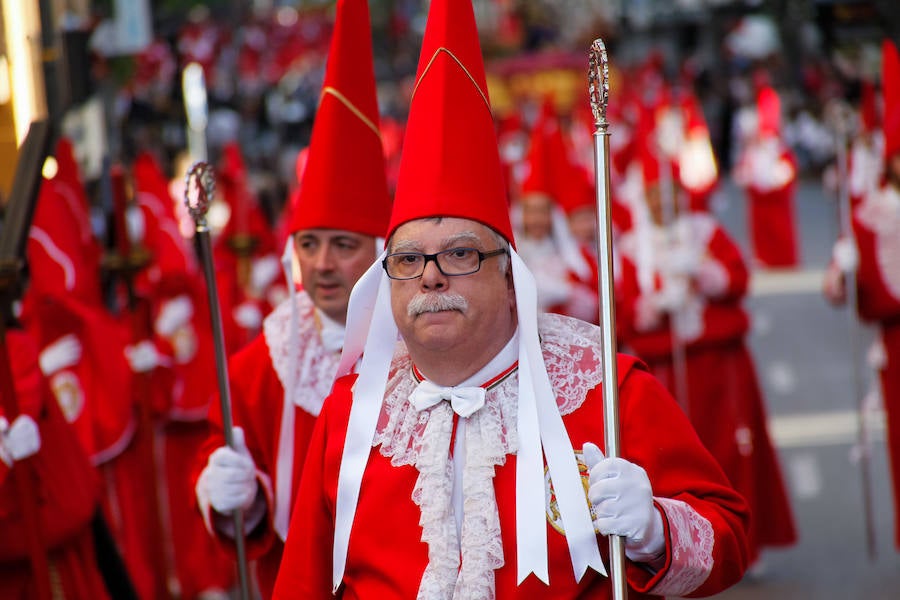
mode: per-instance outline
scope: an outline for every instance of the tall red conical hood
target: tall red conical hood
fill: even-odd
[[[484,67],[472,5],[468,0],[433,0],[430,8],[409,115],[389,231],[410,220],[434,216],[457,217],[478,221],[494,229],[512,243],[513,237],[499,153],[488,95]]]
[[[863,131],[868,132],[872,132],[876,130],[879,125],[878,109],[877,104],[876,92],[874,84],[869,81],[863,81],[861,90],[860,109],[860,120]]]
[[[764,135],[775,136],[780,135],[781,111],[780,99],[776,91],[771,87],[767,86],[762,88],[759,92],[757,98],[758,131],[760,135]]]
[[[385,236],[390,212],[390,202],[386,177],[386,167],[379,126],[368,3],[364,0],[339,0],[324,82],[298,198],[289,226],[290,232],[314,228],[339,229],[374,236]]]
[[[900,58],[896,47],[891,41],[886,39],[882,45],[882,83],[884,112],[883,116],[884,148],[885,157],[889,157],[900,151]]]

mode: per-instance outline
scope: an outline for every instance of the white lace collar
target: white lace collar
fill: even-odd
[[[315,416],[319,415],[324,399],[331,390],[340,355],[337,348],[326,349],[317,322],[326,323],[306,292],[300,291],[293,302],[290,298],[277,306],[264,320],[263,329],[273,367],[286,393],[295,405]],[[296,324],[292,323],[292,305],[296,307]],[[296,358],[292,358],[292,350],[296,352]],[[338,328],[341,324],[334,323]]]
[[[383,405],[373,443],[394,466],[413,465],[420,472],[411,498],[421,509],[422,540],[429,546],[429,564],[423,576],[418,595],[418,599],[447,598],[494,598],[494,570],[504,565],[498,510],[493,485],[494,468],[505,463],[507,455],[517,453],[517,405],[518,374],[513,374],[487,392],[484,406],[465,421],[465,465],[462,478],[466,510],[463,520],[461,539],[457,539],[455,519],[451,498],[454,476],[449,452],[454,419],[452,410],[446,401],[419,413],[409,404],[408,397],[417,384],[405,346],[401,342],[395,351]],[[539,320],[543,356],[561,415],[569,414],[581,406],[587,393],[601,382],[600,330],[595,326],[560,315],[542,315]],[[510,365],[502,351],[495,369],[478,373],[464,383],[470,385],[478,378],[476,386]],[[513,345],[513,357],[518,346]]]

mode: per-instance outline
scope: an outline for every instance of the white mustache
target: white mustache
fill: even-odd
[[[414,317],[424,313],[457,310],[464,313],[468,307],[468,302],[464,297],[458,294],[446,292],[448,293],[431,293],[414,296],[408,305],[407,311],[409,317]]]

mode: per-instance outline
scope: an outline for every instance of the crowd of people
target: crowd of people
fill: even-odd
[[[111,211],[104,241],[95,234],[94,209],[70,140],[61,136],[52,153],[55,172],[45,171],[27,245],[28,282],[6,330],[0,364],[6,385],[0,415],[0,524],[19,533],[0,540],[0,597],[226,599],[236,585],[235,538],[244,538],[254,593],[262,598],[428,598],[609,597],[607,536],[622,536],[630,597],[712,595],[736,583],[773,547],[791,546],[798,535],[747,338],[751,319],[744,306],[751,269],[798,267],[800,259],[793,197],[800,167],[783,133],[780,94],[763,70],[754,79],[756,104],[741,119],[733,175],[746,197],[752,256],[746,257],[712,211],[711,199],[724,176],[691,80],[670,81],[656,57],[619,71],[608,117],[617,125],[606,170],[595,175],[590,106],[566,106],[551,94],[523,99],[501,114],[492,107],[474,12],[468,2],[432,0],[405,120],[386,117],[379,96],[368,2],[339,0],[331,23],[246,36],[247,96],[284,75],[285,66],[310,49],[324,67],[309,143],[295,156],[296,181],[275,214],[264,205],[246,162],[254,151],[227,136],[215,147],[218,187],[209,216],[230,389],[230,416],[223,415],[208,291],[183,204],[184,184],[150,148],[135,147],[133,159],[110,170]],[[853,219],[836,244],[825,296],[839,304],[853,285],[861,317],[881,325],[876,356],[889,423],[896,514],[900,514],[900,438],[895,434],[898,360],[900,185],[900,60],[892,43],[884,42],[881,110],[874,85],[863,96],[848,178]],[[621,456],[609,456],[603,426],[601,319],[596,234],[597,177],[608,177],[612,226]],[[216,45],[194,22],[184,31],[180,60],[154,50],[130,93],[145,100],[160,92],[151,82],[187,60],[203,64],[215,89]],[[234,511],[242,512],[244,531],[235,530]]]

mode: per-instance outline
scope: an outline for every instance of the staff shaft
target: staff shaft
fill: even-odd
[[[599,313],[601,329],[605,452],[608,457],[620,456],[619,439],[618,382],[617,371],[617,345],[615,331],[615,313],[611,208],[609,183],[610,159],[610,147],[606,109],[608,98],[608,69],[605,46],[598,38],[591,47],[589,80],[592,109],[595,117],[594,148],[594,159],[598,228],[597,244],[599,291],[600,296]],[[627,582],[625,576],[624,537],[611,534],[609,538],[610,550],[610,575],[614,600],[625,600],[627,596]]]
[[[871,561],[876,557],[876,539],[872,493],[871,467],[869,458],[871,445],[868,433],[864,403],[865,393],[863,389],[862,377],[859,361],[859,337],[857,276],[855,270],[849,270],[843,274],[847,301],[848,335],[848,347],[850,354],[854,397],[857,414],[857,442],[859,449],[859,467],[863,500],[863,514],[867,552]],[[855,237],[852,226],[852,209],[848,183],[849,178],[846,141],[848,111],[838,106],[833,112],[836,123],[836,163],[838,174],[838,207],[841,235],[855,244]]]
[[[226,444],[234,449],[233,428],[230,391],[224,335],[221,312],[218,297],[209,230],[205,225],[198,224],[195,234],[197,239],[201,261],[205,277],[215,351],[217,378],[224,436]],[[243,512],[236,509],[233,513],[233,520],[235,531],[235,546],[237,558],[240,588],[242,600],[251,600],[245,545]]]

